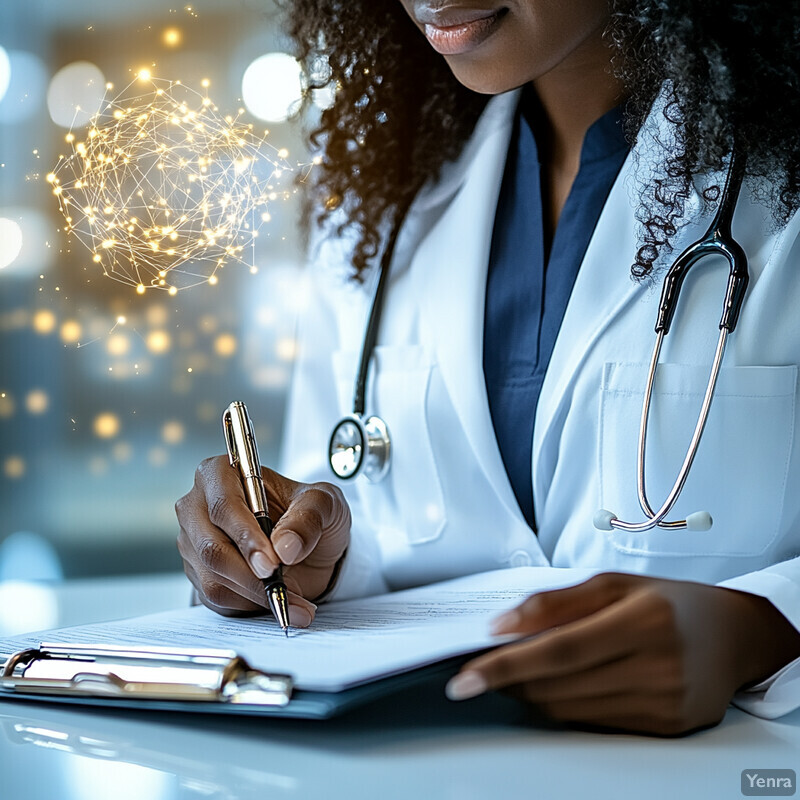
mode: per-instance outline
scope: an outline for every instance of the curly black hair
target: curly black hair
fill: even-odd
[[[641,224],[640,246],[631,269],[637,279],[648,276],[679,225],[695,174],[722,168],[733,147],[746,161],[747,174],[764,178],[762,196],[778,223],[785,222],[800,204],[800,0],[610,0],[610,22],[606,35],[613,50],[612,67],[627,89],[626,126],[632,140],[659,95],[664,99],[664,114],[675,133],[642,197],[637,217]],[[332,84],[337,88],[335,101],[309,133],[310,145],[321,152],[321,161],[306,200],[305,222],[322,224],[338,208],[339,232],[354,227],[358,240],[353,255],[354,276],[361,277],[379,250],[385,224],[397,224],[411,200],[426,182],[435,179],[444,163],[457,158],[488,98],[466,88],[455,79],[443,58],[432,50],[397,0],[292,0],[285,9],[289,32],[310,78],[309,90]],[[703,196],[713,204],[720,187],[709,186]]]

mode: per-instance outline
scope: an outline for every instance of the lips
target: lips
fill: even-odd
[[[444,55],[454,55],[466,53],[478,47],[494,33],[507,12],[507,8],[495,9],[478,9],[453,6],[435,7],[427,5],[415,8],[415,18],[422,27],[429,42],[436,51]]]

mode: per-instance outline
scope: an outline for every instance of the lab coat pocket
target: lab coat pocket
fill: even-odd
[[[722,368],[701,443],[683,491],[667,519],[682,519],[695,511],[709,511],[714,524],[707,532],[654,529],[644,534],[613,530],[605,534],[615,548],[627,553],[654,556],[754,556],[764,551],[779,533],[794,433],[797,374],[796,366]],[[620,519],[637,522],[644,519],[637,500],[637,449],[639,424],[648,371],[647,364],[605,363],[601,396],[598,459],[601,507],[613,511]],[[706,366],[663,364],[658,369],[647,432],[645,473],[647,498],[655,511],[665,500],[677,476],[697,420],[709,372]]]
[[[410,544],[420,544],[438,539],[445,525],[443,494],[429,434],[427,405],[428,391],[433,363],[425,347],[414,345],[401,346],[378,346],[374,348],[367,385],[366,414],[379,416],[387,425],[391,441],[391,466],[383,482],[373,485],[358,477],[359,495],[371,523],[385,535],[389,529],[401,531]],[[332,357],[342,415],[352,413],[353,390],[359,354],[338,352]]]

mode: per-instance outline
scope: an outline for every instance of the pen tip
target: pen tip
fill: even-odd
[[[288,638],[288,632],[289,630],[287,626],[285,629],[284,627],[284,633],[286,638]]]

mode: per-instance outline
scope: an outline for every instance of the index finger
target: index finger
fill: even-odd
[[[521,642],[502,646],[469,662],[447,685],[446,692],[450,699],[466,699],[487,691],[539,679],[567,676],[623,658],[635,650],[639,644],[631,633],[630,619],[636,617],[641,605],[635,595],[630,595],[591,615]]]
[[[221,456],[201,462],[197,470],[195,482],[204,495],[210,521],[233,541],[258,578],[267,578],[272,575],[280,562],[269,539],[261,529],[253,513],[248,506],[238,474],[225,457]]]

